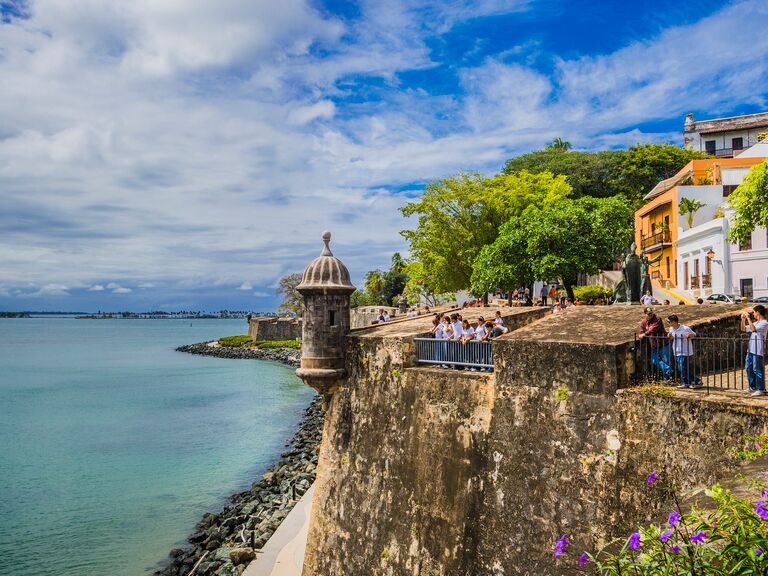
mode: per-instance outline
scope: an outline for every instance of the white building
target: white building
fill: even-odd
[[[764,228],[757,228],[752,234],[751,242],[743,246],[732,245],[727,239],[733,212],[726,198],[742,181],[749,169],[744,167],[730,168],[722,167],[721,172],[722,184],[705,186],[679,186],[679,196],[699,200],[707,204],[695,214],[692,227],[688,228],[685,218],[680,217],[676,244],[678,288],[697,298],[719,293],[750,297],[768,296],[768,234]],[[738,158],[760,158],[768,156],[768,141],[763,141],[741,154]]]
[[[722,158],[729,158],[740,155],[741,151],[745,150],[758,142],[758,135],[768,131],[768,112],[733,117],[721,118],[699,121],[695,121],[692,112],[686,115],[684,127],[684,148],[704,152]]]

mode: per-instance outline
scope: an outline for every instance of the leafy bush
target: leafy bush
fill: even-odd
[[[220,346],[225,347],[239,347],[248,342],[252,341],[251,337],[246,335],[238,335],[234,336],[223,337],[218,340]]]
[[[572,566],[575,572],[605,576],[629,575],[633,576],[688,575],[710,576],[719,575],[768,575],[768,491],[758,484],[754,498],[740,498],[718,484],[706,492],[712,501],[714,510],[704,510],[695,506],[686,514],[681,510],[674,486],[666,486],[659,482],[663,496],[671,495],[676,507],[662,525],[649,525],[624,538],[617,539],[596,553],[582,552],[578,558],[569,556],[571,543],[564,534],[555,545],[555,557],[559,562]],[[649,487],[660,479],[653,471],[646,481]]]
[[[286,348],[295,349],[301,349],[301,341],[297,340],[281,340],[277,341],[256,341],[254,344],[256,348],[261,349]]]
[[[573,287],[574,297],[586,302],[591,299],[596,299],[612,296],[612,291],[601,286],[597,285],[591,285],[587,286]]]

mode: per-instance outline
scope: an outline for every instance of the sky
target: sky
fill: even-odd
[[[412,225],[398,210],[429,182],[463,171],[497,172],[509,157],[540,148],[557,136],[584,150],[628,147],[639,142],[682,143],[683,117],[690,111],[699,119],[768,111],[768,4],[763,0],[734,2],[698,1],[451,0],[443,3],[423,0],[350,1],[268,0],[0,0],[0,310],[273,310],[276,306],[275,286],[282,275],[300,271],[322,250],[321,232],[331,230],[333,252],[345,262],[359,287],[366,271],[387,266],[393,251],[408,251],[399,231]]]

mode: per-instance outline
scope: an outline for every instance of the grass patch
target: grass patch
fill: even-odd
[[[285,348],[301,350],[301,340],[279,340],[277,341],[258,341],[254,342],[254,346],[258,349],[262,349]]]
[[[223,347],[239,347],[244,344],[252,341],[251,337],[246,335],[238,335],[234,336],[223,337],[218,340],[218,343]]]

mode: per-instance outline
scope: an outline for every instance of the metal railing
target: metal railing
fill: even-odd
[[[415,338],[417,357],[417,362],[421,364],[429,364],[453,367],[458,366],[493,369],[493,349],[491,342],[470,341],[464,344],[460,341],[446,340],[440,340],[432,338]]]
[[[704,288],[711,288],[712,284],[712,279],[711,274],[703,274],[701,277],[701,287]]]
[[[749,333],[737,336],[714,337],[710,336],[696,336],[691,339],[678,336],[671,338],[659,337],[656,341],[661,345],[653,348],[649,337],[641,339],[636,335],[633,351],[635,371],[632,378],[633,384],[654,383],[663,383],[705,388],[708,393],[711,389],[738,390],[745,391],[751,389],[750,378],[756,385],[758,373],[762,374],[762,382],[765,383],[764,355],[748,360],[749,350],[762,352],[765,344],[759,335],[753,335],[751,345]]]
[[[657,245],[662,245],[666,243],[671,243],[671,237],[670,232],[666,231],[661,231],[641,238],[641,244],[642,250],[652,246]]]
[[[691,276],[690,279],[690,285],[691,289],[699,289],[700,287],[700,277],[698,276]]]

